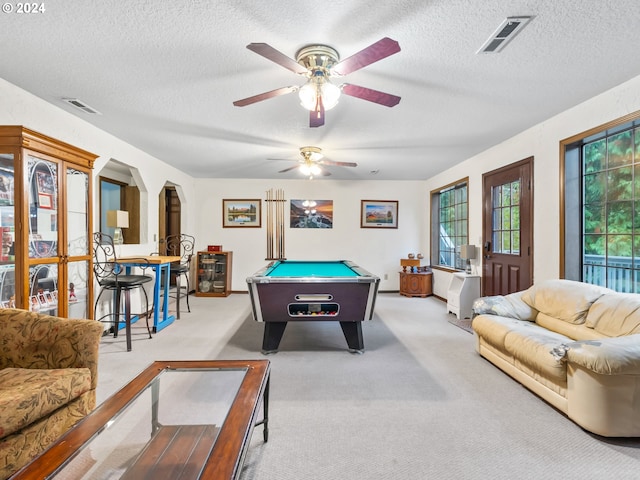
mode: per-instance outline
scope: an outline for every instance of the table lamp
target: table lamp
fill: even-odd
[[[476,249],[475,245],[462,245],[460,248],[460,258],[466,261],[466,268],[465,273],[469,275],[472,273],[471,264],[470,260],[476,258]]]
[[[117,210],[107,210],[107,226],[115,229],[113,238],[114,244],[122,244],[124,240],[122,233],[122,228],[129,228],[129,214],[127,211]]]

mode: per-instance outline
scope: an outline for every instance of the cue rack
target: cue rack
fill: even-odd
[[[266,260],[281,260],[285,259],[284,252],[285,241],[284,240],[284,220],[285,202],[283,189],[271,189],[266,192],[267,218],[267,256]]]

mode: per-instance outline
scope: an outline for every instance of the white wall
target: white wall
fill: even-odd
[[[0,78],[0,125],[21,125],[88,151],[98,155],[94,167],[94,203],[93,207],[94,229],[98,224],[99,215],[98,188],[98,177],[102,169],[109,160],[113,159],[130,166],[138,171],[143,184],[139,185],[142,194],[146,192],[147,202],[140,207],[147,207],[141,213],[142,218],[141,233],[144,243],[136,246],[126,245],[122,246],[122,255],[130,254],[149,253],[157,250],[153,237],[158,231],[158,200],[160,192],[167,181],[182,186],[185,192],[185,213],[183,217],[183,231],[195,231],[195,225],[191,207],[194,203],[194,178],[97,128],[77,117],[5,81]]]
[[[246,278],[267,264],[265,260],[267,239],[266,226],[266,191],[272,189],[283,189],[285,200],[285,254],[288,259],[344,259],[351,260],[381,278],[380,290],[399,290],[399,259],[410,253],[418,253],[421,224],[425,221],[425,212],[422,200],[422,181],[369,181],[297,180],[222,180],[202,179],[197,181],[197,246],[198,250],[206,250],[207,245],[222,245],[225,251],[233,251],[232,287],[234,291],[247,291]],[[289,229],[289,201],[305,199],[332,200],[334,210],[333,229]],[[262,198],[262,228],[222,228],[222,199],[253,199]],[[360,228],[360,216],[361,200],[398,200],[398,229],[384,229]]]
[[[429,205],[429,192],[464,177],[469,176],[469,241],[479,246],[482,235],[482,174],[505,165],[533,156],[534,160],[534,281],[558,278],[560,270],[560,227],[559,144],[562,140],[640,110],[640,76],[557,115],[498,145],[424,182],[423,203]],[[434,271],[434,294],[445,297],[451,273]],[[428,222],[423,224],[422,237],[422,250],[429,252],[430,244],[429,227]],[[480,261],[476,260],[476,272],[481,273]]]

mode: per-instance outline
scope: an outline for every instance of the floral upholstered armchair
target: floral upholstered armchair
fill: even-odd
[[[39,454],[94,408],[96,400],[97,373],[99,344],[103,330],[102,323],[91,320],[78,320],[66,319],[15,309],[0,309],[0,479],[7,478]]]

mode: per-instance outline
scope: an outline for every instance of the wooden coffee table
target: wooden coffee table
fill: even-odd
[[[268,360],[227,361],[156,361],[64,435],[42,454],[14,475],[11,479],[58,478],[88,479],[92,478],[127,479],[153,478],[190,479],[234,479],[239,476],[253,429],[257,425],[263,425],[263,440],[268,441],[268,407],[270,366]]]

